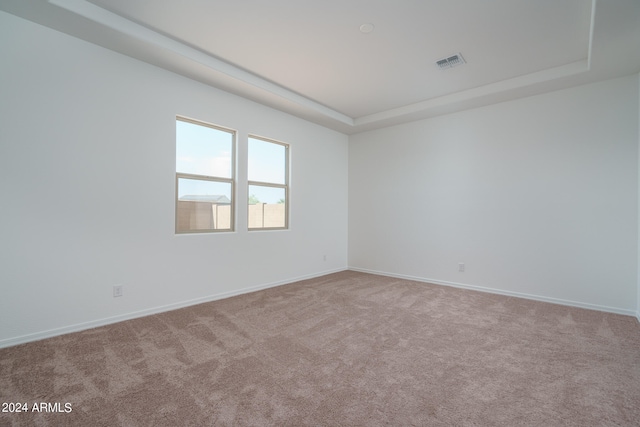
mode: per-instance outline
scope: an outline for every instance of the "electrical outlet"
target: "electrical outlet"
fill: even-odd
[[[123,286],[121,285],[116,285],[114,286],[113,287],[113,297],[122,297],[123,295]]]
[[[325,255],[327,254],[323,255],[323,261],[325,261],[326,263],[327,259],[327,255]]]
[[[464,263],[460,263],[458,264],[459,268],[459,272],[464,272],[465,270],[465,265]]]

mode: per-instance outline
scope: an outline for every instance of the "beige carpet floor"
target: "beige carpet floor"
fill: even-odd
[[[636,318],[347,271],[236,297],[0,350],[0,402],[26,403],[29,411],[20,413],[0,412],[0,425],[101,426],[621,426],[640,426],[640,326]],[[32,411],[42,401],[54,412]]]

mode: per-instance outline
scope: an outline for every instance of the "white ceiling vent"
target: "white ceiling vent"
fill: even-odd
[[[441,69],[446,69],[455,67],[464,64],[466,62],[460,53],[458,53],[436,61],[436,65]]]

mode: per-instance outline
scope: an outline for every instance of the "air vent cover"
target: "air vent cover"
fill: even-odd
[[[466,62],[460,53],[458,53],[436,61],[436,65],[441,69],[446,69],[455,67],[464,64]]]

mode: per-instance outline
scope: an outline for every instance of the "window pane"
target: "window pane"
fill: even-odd
[[[232,187],[231,183],[182,178],[178,178],[177,232],[200,230],[231,230],[231,195]]]
[[[179,120],[176,120],[176,172],[183,173],[228,178],[232,178],[232,165],[233,133],[205,126]]]
[[[248,218],[249,228],[284,228],[286,225],[286,192],[284,188],[278,188],[254,185],[249,185]]]
[[[286,184],[286,148],[284,145],[273,143],[249,137],[248,142],[248,180],[280,184]]]

